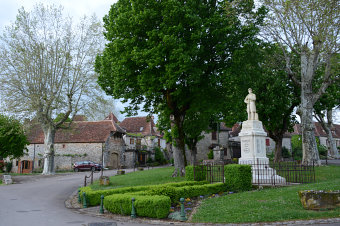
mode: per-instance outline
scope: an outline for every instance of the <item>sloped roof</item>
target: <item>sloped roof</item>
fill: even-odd
[[[110,120],[116,123],[119,123],[119,121],[115,115],[111,112],[110,113],[104,120]]]
[[[327,135],[323,128],[322,127],[321,123],[317,122],[314,122],[314,130],[315,136],[323,137],[327,137]],[[333,137],[334,138],[340,138],[340,125],[338,124],[333,124],[333,127],[331,129]],[[302,134],[301,128],[301,124],[295,124],[294,127],[294,133],[293,131],[292,135],[298,135]]]
[[[72,122],[69,128],[62,129],[58,129],[55,136],[55,143],[105,143],[109,136],[111,132],[125,133],[125,131],[118,125],[114,122],[109,120],[105,120],[101,121],[76,121]],[[32,144],[40,144],[44,143],[44,134],[42,129],[39,124],[33,124],[27,132],[28,141]]]
[[[127,133],[141,134],[147,136],[160,136],[160,133],[156,130],[155,129],[155,124],[152,118],[150,117],[145,116],[141,117],[132,117],[126,118],[119,124],[122,128],[126,130]]]

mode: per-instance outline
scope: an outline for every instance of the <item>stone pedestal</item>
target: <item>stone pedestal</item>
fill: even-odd
[[[214,161],[217,162],[223,161],[224,157],[224,151],[218,146],[217,146],[213,149],[214,157]]]
[[[256,184],[286,184],[286,179],[277,175],[275,170],[269,167],[269,160],[266,156],[266,150],[265,141],[267,134],[263,128],[262,122],[258,120],[248,120],[243,122],[241,131],[239,135],[241,142],[241,157],[239,160],[239,164],[243,164],[252,165],[252,172],[253,176],[252,182]]]

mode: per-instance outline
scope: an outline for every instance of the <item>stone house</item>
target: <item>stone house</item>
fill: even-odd
[[[229,149],[229,133],[231,130],[230,128],[226,127],[224,123],[220,123],[219,130],[217,131],[206,132],[202,132],[203,137],[197,144],[197,150],[196,161],[199,161],[208,159],[208,153],[212,150],[217,146],[219,146],[224,150],[224,154],[225,158],[227,157]],[[190,152],[187,149],[186,152],[187,162],[191,162],[192,157]]]
[[[71,124],[65,124],[65,128],[57,130],[55,137],[55,170],[68,170],[72,169],[73,163],[77,161],[82,161],[89,160],[98,163],[103,163],[104,167],[113,168],[118,168],[125,164],[124,151],[125,153],[125,146],[123,138],[125,131],[117,124],[118,120],[112,113],[105,120],[99,121],[85,121],[84,117],[77,116]],[[28,153],[19,160],[14,160],[12,170],[13,172],[24,173],[32,172],[33,169],[38,169],[43,167],[43,156],[45,147],[44,142],[44,134],[39,124],[33,124],[27,132],[28,139],[30,143],[28,147]]]
[[[126,156],[125,167],[134,167],[136,163],[140,165],[145,165],[148,158],[154,159],[155,147],[159,147],[163,152],[166,147],[166,143],[163,137],[157,129],[153,119],[153,117],[144,116],[142,117],[132,117],[126,118],[118,125],[126,131],[126,133],[123,137],[126,145],[125,156]],[[168,154],[164,152],[165,155]]]

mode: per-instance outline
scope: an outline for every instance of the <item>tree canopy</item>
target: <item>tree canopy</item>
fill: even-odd
[[[46,6],[38,3],[30,13],[21,8],[14,23],[4,29],[3,33],[0,37],[0,72],[1,96],[10,112],[18,112],[26,117],[37,118],[44,132],[46,149],[45,153],[44,174],[54,173],[54,138],[55,132],[69,117],[80,111],[84,112],[90,101],[101,92],[96,82],[96,76],[93,66],[96,55],[104,45],[104,39],[102,35],[102,26],[95,16],[82,18],[78,24],[74,25],[71,18],[64,16],[62,6]],[[60,113],[64,113],[64,117],[55,122],[53,120]]]
[[[0,157],[5,158],[9,157],[13,159],[18,158],[19,158],[25,154],[25,151],[27,151],[26,147],[29,143],[26,136],[25,136],[23,127],[21,123],[17,120],[11,117],[10,117],[0,114]]]
[[[280,45],[285,57],[286,70],[289,77],[300,87],[301,93],[301,99],[298,112],[301,118],[303,153],[303,164],[320,164],[320,160],[315,139],[313,119],[313,108],[315,104],[325,92],[327,88],[331,83],[339,78],[339,74],[332,71],[332,61],[337,58],[339,50],[339,32],[340,6],[337,0],[320,0],[316,1],[312,0],[262,0],[263,4],[269,9],[269,16],[263,28],[265,37],[276,42]],[[300,59],[300,64],[298,68],[294,68],[292,62],[291,53],[297,54]],[[322,68],[322,76],[317,80],[315,79]]]
[[[197,112],[196,105],[204,106],[208,109],[218,110],[222,103],[220,99],[226,87],[222,87],[222,80],[226,77],[224,70],[229,65],[232,52],[253,38],[257,31],[257,26],[263,18],[262,12],[253,11],[254,5],[252,1],[231,3],[223,1],[210,0],[206,1],[177,1],[169,0],[161,1],[139,0],[121,0],[113,4],[108,15],[104,17],[105,37],[109,42],[102,54],[97,57],[96,64],[96,71],[100,74],[99,83],[106,93],[130,103],[130,106],[126,108],[126,112],[135,113],[139,104],[144,103],[143,110],[149,112],[162,114],[168,118],[172,115],[171,128],[176,131],[175,143],[183,154],[179,155],[174,150],[175,167],[183,169],[185,163],[184,140],[184,122],[188,111]],[[241,20],[247,16],[252,15],[251,22],[247,19]]]

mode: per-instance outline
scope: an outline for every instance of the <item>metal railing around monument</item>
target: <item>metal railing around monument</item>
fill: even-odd
[[[271,186],[283,185],[302,184],[315,182],[315,170],[314,163],[311,165],[303,165],[296,161],[281,161],[276,163],[272,162],[267,163],[257,160],[257,161],[249,163],[252,167],[253,184],[262,185],[273,185]]]
[[[210,183],[223,182],[224,184],[224,165],[226,164],[222,163],[224,162],[218,163],[212,161],[208,161],[201,164],[195,164],[193,170],[194,176],[194,180],[205,180],[209,182]]]
[[[300,184],[311,183],[315,182],[315,169],[314,164],[310,165],[303,165],[296,161],[282,161],[277,163],[271,162],[262,162],[258,160],[256,161],[247,163],[252,166],[252,180],[253,184],[257,185],[261,185],[280,186],[285,185]],[[205,161],[203,164],[194,164],[194,180],[199,180],[203,178],[211,183],[220,182],[225,182],[224,173],[224,167],[226,164],[222,162],[221,163],[217,163],[213,161]],[[246,164],[244,161],[243,164]]]

